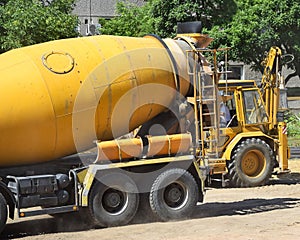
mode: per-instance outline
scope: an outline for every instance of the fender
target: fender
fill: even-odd
[[[251,138],[251,137],[260,138],[264,137],[269,139],[273,141],[273,140],[274,139],[260,131],[257,131],[253,132],[246,132],[237,134],[228,145],[226,148],[225,152],[223,154],[222,158],[228,160],[230,160],[232,155],[232,152],[233,150],[242,139]]]
[[[145,161],[144,159],[134,161],[124,162],[105,164],[91,164],[85,173],[86,174],[83,181],[83,185],[84,187],[81,192],[81,196],[79,201],[81,206],[85,207],[88,206],[88,199],[90,191],[94,182],[97,181],[96,174],[104,170],[109,171],[107,170],[119,169],[119,170],[124,168],[140,166],[158,164],[166,164],[170,163],[174,164],[183,163],[187,170],[194,161],[194,155],[181,155],[183,156],[169,157],[164,157]],[[199,174],[199,178],[205,180],[206,175],[206,169],[201,167],[201,170],[197,171],[197,174]],[[205,169],[205,172],[201,172],[204,171]],[[204,186],[199,187],[205,187]]]

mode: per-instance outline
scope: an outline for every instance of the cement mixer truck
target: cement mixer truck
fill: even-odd
[[[269,113],[264,114],[265,101],[271,96],[270,87],[274,89],[273,85],[265,84],[265,91],[268,95],[263,96],[254,81],[221,81],[217,60],[217,50],[206,49],[212,39],[201,33],[201,22],[179,23],[177,37],[173,39],[162,39],[155,35],[138,38],[102,35],[54,41],[12,50],[0,55],[0,94],[1,98],[0,109],[0,231],[4,229],[8,217],[13,219],[16,211],[19,218],[44,214],[58,215],[76,212],[93,225],[107,227],[127,224],[133,219],[140,205],[147,204],[152,214],[162,221],[185,218],[191,214],[196,204],[203,201],[205,182],[209,181],[211,175],[220,174],[236,186],[254,186],[265,184],[274,167],[276,154],[280,155],[280,166],[287,170],[288,149],[286,145],[285,125],[274,120],[270,126]],[[232,105],[231,111],[232,119],[224,126],[220,125],[221,114],[220,109],[221,100],[220,91],[225,92]],[[273,66],[269,72],[273,80],[274,71]],[[249,123],[245,116],[255,120]],[[276,105],[269,105],[270,112]],[[224,52],[228,49],[218,49]]]
[[[184,121],[187,108],[183,99],[191,93],[193,88],[188,71],[192,59],[187,60],[186,51],[196,46],[204,48],[210,41],[210,37],[198,33],[202,30],[200,22],[181,26],[183,34],[191,33],[190,40],[174,39],[162,39],[154,35],[137,38],[110,36],[94,36],[54,41],[12,50],[0,55],[1,77],[0,136],[0,231],[4,229],[8,215],[12,220],[16,211],[19,218],[43,214],[54,215],[77,211],[84,215],[84,219],[94,225],[107,227],[128,224],[137,212],[142,192],[148,194],[148,201],[153,213],[161,220],[177,219],[189,216],[197,202],[203,201],[204,184],[208,171],[205,162],[199,157],[191,135],[183,124],[179,124],[180,131],[170,134],[170,129],[165,130],[164,134],[155,134],[162,125],[151,124],[148,135],[130,138],[124,136],[132,133],[161,114],[177,116],[178,123]],[[95,158],[84,155],[72,155],[93,148],[99,149]]]

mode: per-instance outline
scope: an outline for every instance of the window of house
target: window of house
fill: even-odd
[[[242,65],[229,65],[228,67],[228,71],[230,71],[230,73],[227,73],[227,79],[237,79],[241,80],[244,79],[244,66]]]

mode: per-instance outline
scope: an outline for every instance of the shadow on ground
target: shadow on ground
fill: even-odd
[[[300,173],[298,172],[291,172],[289,173],[284,173],[278,174],[276,173],[272,175],[272,177],[267,185],[280,185],[278,184],[291,185],[300,184]],[[209,187],[216,188],[223,188],[221,178],[217,178],[217,177],[213,179]],[[225,187],[229,187],[229,183],[226,180]]]
[[[294,184],[300,184],[300,173],[296,172],[290,172],[292,173],[279,174],[275,177],[270,180],[270,184],[274,185],[275,184],[285,184],[289,185]]]
[[[63,216],[57,216],[55,217],[47,216],[36,218],[26,218],[21,221],[13,222],[8,224],[0,236],[0,239],[13,239],[31,236],[35,236],[52,233],[71,232],[83,231],[91,229],[89,225],[85,223],[84,216],[80,217],[78,213],[70,213]],[[233,202],[225,202],[207,203],[197,206],[192,216],[192,219],[239,215],[254,214],[283,209],[300,208],[300,198],[282,198],[264,199],[258,198],[256,199],[249,199]],[[269,185],[276,185],[280,184],[289,185],[300,184],[300,172],[292,172],[290,173],[277,175],[271,179]],[[152,214],[151,210],[146,206],[145,202],[149,203],[145,194],[142,198],[142,206],[139,211],[133,222],[134,224],[138,224],[154,222],[156,221]],[[215,187],[220,188],[221,186],[220,181]]]
[[[208,203],[198,206],[196,210],[193,215],[193,218],[203,218],[212,217],[227,216],[240,215],[253,214],[271,211],[275,210],[295,208],[300,206],[300,198],[281,198],[267,199],[263,199],[257,198],[259,199],[247,199],[242,201],[222,203]]]
[[[7,224],[4,230],[0,236],[0,239],[12,239],[45,234],[49,233],[70,232],[82,231],[90,229],[90,228],[78,214],[70,213],[63,216],[52,217],[48,215],[44,215],[44,218],[39,217],[37,218],[24,219],[20,221]]]
[[[274,199],[247,199],[242,201],[221,203],[208,203],[197,206],[191,218],[193,219],[226,216],[253,214],[281,209],[288,209],[300,207],[300,198],[276,198]],[[13,239],[31,236],[53,233],[82,231],[91,229],[88,225],[84,223],[84,219],[82,219],[77,215],[72,214],[68,217],[58,218],[51,217],[40,219],[33,219],[28,220],[24,219],[24,221],[8,224],[0,237],[0,239]],[[140,211],[133,222],[134,224],[138,224],[154,222],[150,215]]]

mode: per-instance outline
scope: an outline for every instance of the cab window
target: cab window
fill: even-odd
[[[244,107],[244,115],[246,124],[255,124],[268,122],[268,119],[264,105],[261,98],[259,94],[256,90],[250,90],[246,91],[243,91]]]

